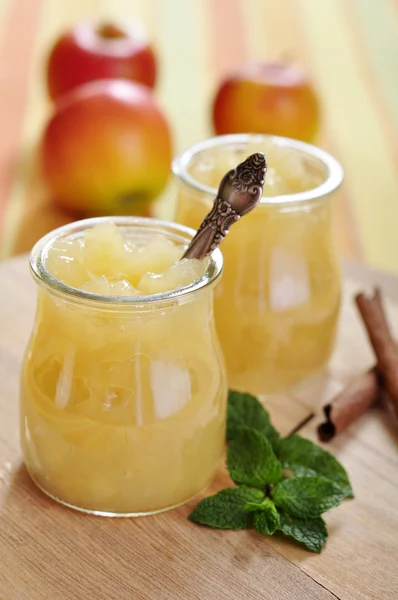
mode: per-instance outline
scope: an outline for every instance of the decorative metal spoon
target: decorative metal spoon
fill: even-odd
[[[231,225],[256,207],[261,198],[267,166],[264,154],[260,153],[255,153],[225,175],[221,181],[213,207],[200,226],[182,258],[190,258],[202,259],[217,247],[228,233]]]

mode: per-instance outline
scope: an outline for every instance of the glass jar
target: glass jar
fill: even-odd
[[[38,285],[38,302],[34,328],[24,360],[21,379],[21,440],[25,463],[32,478],[43,491],[59,502],[82,511],[109,516],[135,516],[159,512],[180,505],[200,492],[212,480],[224,448],[227,388],[224,364],[215,330],[213,314],[213,289],[222,272],[222,255],[218,249],[213,252],[203,276],[184,287],[173,291],[144,296],[101,296],[73,288],[58,280],[46,269],[46,256],[53,243],[61,238],[74,239],[82,237],[85,230],[107,219],[99,218],[70,224],[54,231],[37,243],[30,257],[31,272]],[[126,238],[139,244],[160,233],[176,243],[188,244],[194,232],[180,225],[144,218],[111,218],[121,228]]]
[[[211,208],[220,181],[224,174],[254,152],[264,152],[268,161],[263,197],[258,207],[234,225],[222,245],[225,264],[223,279],[216,292],[215,303],[216,325],[227,364],[229,387],[255,394],[270,393],[287,387],[321,370],[329,359],[333,347],[340,300],[340,270],[331,233],[330,199],[342,182],[343,172],[339,163],[326,152],[305,143],[280,137],[248,134],[215,137],[194,146],[173,161],[173,170],[178,187],[176,221],[193,228],[197,227]],[[289,185],[284,186],[283,171],[289,172]]]

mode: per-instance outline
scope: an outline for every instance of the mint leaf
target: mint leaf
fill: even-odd
[[[291,516],[303,519],[309,518],[310,519],[318,517],[322,513],[339,504],[344,497],[344,492],[330,480],[323,477],[296,477],[285,479],[274,487],[271,494],[275,505]]]
[[[263,502],[259,505],[257,505],[259,509],[255,513],[253,517],[253,523],[256,531],[264,535],[271,535],[275,532],[278,527],[280,522],[280,518],[276,508],[273,502],[269,498],[265,498]],[[250,503],[250,506],[254,506],[254,503]],[[249,507],[246,505],[246,509]]]
[[[273,447],[275,447],[280,435],[271,424],[269,414],[261,404],[256,397],[249,394],[237,392],[229,389],[228,401],[227,422],[227,441],[231,441],[242,427],[248,427],[256,430],[265,435]]]
[[[293,538],[300,543],[304,544],[309,550],[319,554],[327,539],[328,535],[325,523],[321,517],[309,520],[298,519],[282,513],[279,513],[280,522],[277,529],[285,535]]]
[[[278,457],[284,466],[299,475],[299,467],[310,469],[315,473],[331,480],[343,490],[344,496],[353,497],[354,495],[348,476],[344,468],[338,460],[331,454],[309,440],[296,435],[293,435],[279,440],[277,450]],[[311,475],[308,471],[306,475]],[[305,474],[302,471],[301,476]]]
[[[244,486],[236,488],[227,488],[212,496],[203,499],[198,504],[189,517],[191,521],[215,528],[226,529],[244,529],[250,526],[252,521],[252,514],[245,509],[246,503],[255,502],[261,503],[264,498],[264,494],[258,490],[251,489]]]
[[[227,466],[231,478],[235,483],[242,484],[262,489],[266,483],[276,483],[282,479],[282,468],[280,463],[276,457],[269,442],[266,437],[254,429],[242,428],[236,434],[232,441],[229,443],[227,453]]]

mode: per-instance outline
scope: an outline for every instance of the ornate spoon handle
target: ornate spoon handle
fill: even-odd
[[[212,209],[203,221],[182,258],[191,258],[202,259],[216,248],[228,233],[231,225],[253,209],[261,199],[267,166],[264,154],[260,153],[255,153],[225,175],[221,181],[215,201]]]

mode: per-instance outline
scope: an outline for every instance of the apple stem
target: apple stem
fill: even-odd
[[[126,37],[124,31],[117,26],[110,23],[106,23],[99,26],[97,31],[99,35],[104,39],[122,39]]]

